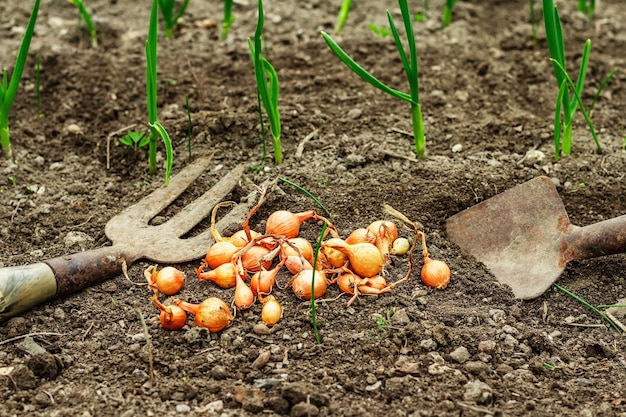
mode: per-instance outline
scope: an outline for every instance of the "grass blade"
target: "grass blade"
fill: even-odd
[[[585,43],[583,51],[581,58],[581,61],[576,84],[576,91],[579,96],[581,96],[585,81],[588,64],[590,51],[591,41],[588,39]],[[570,109],[571,118],[573,118],[577,108],[577,104],[575,102]]]
[[[279,180],[297,189],[305,194],[309,197],[328,215],[330,215],[329,211],[325,208],[325,207],[314,195],[304,188],[293,182],[283,177],[279,177]]]
[[[317,344],[321,343],[317,326],[316,319],[315,287],[315,275],[317,268],[317,261],[321,246],[328,224],[327,222],[324,222],[316,246],[314,254],[313,267],[311,277],[311,283],[312,293],[310,302],[311,310],[311,317],[313,330]]]
[[[345,65],[366,82],[382,91],[400,99],[413,103],[413,101],[410,95],[399,91],[389,87],[380,81],[368,72],[351,58],[326,32],[322,31],[321,35],[324,39],[329,47],[339,58]]]
[[[589,128],[595,143],[598,151],[602,151],[601,146],[593,125],[591,121],[587,111],[585,109],[580,95],[576,89],[576,87],[564,68],[557,63],[558,68],[559,68],[573,92],[579,106],[580,106],[580,110]],[[571,130],[571,124],[570,127]]]
[[[609,74],[602,82],[598,89],[590,106],[589,107],[589,113],[590,117],[591,117],[593,109],[600,96],[601,93],[608,83],[612,79],[616,72],[616,70],[612,70]]]
[[[40,4],[40,0],[35,0],[31,13],[18,53],[10,81],[7,87],[7,73],[6,69],[3,71],[0,108],[0,146],[6,159],[12,159],[13,157],[10,140],[8,120],[10,111],[21,80],[34,30]]]
[[[552,285],[558,290],[571,297],[600,316],[604,320],[612,327],[616,330],[621,333],[621,329],[616,325],[614,321],[601,311],[577,295],[555,283]]]
[[[338,15],[335,27],[335,34],[340,34],[343,29],[348,18],[350,9],[351,9],[352,0],[343,0]]]
[[[223,40],[227,38],[229,32],[231,27],[235,20],[235,18],[232,14],[232,10],[233,0],[224,0],[224,10],[222,23],[222,27],[220,33],[220,40]]]

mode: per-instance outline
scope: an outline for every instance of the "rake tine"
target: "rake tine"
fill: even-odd
[[[215,205],[224,200],[229,193],[237,186],[244,172],[244,165],[240,165],[233,169],[215,185],[201,196],[186,206],[179,212],[161,226],[174,231],[179,237],[187,233],[201,221],[209,215]]]
[[[160,212],[168,206],[180,196],[208,167],[211,161],[211,157],[200,158],[187,166],[172,178],[169,185],[156,190],[122,213],[126,217],[132,218],[143,223],[147,223]]]

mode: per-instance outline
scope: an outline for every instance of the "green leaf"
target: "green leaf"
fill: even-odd
[[[345,53],[333,39],[325,32],[321,30],[321,35],[331,50],[338,56],[341,61],[357,75],[370,84],[380,90],[397,98],[413,103],[413,101],[410,95],[391,88],[380,81],[355,62],[349,55]]]
[[[162,139],[166,149],[166,169],[165,184],[168,185],[170,180],[173,157],[173,150],[171,140],[167,132],[163,126],[157,121],[156,123],[150,124],[150,128],[155,130]]]

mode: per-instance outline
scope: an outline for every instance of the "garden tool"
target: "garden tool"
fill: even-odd
[[[244,169],[243,165],[237,167],[227,174],[214,186],[162,224],[150,225],[150,221],[173,202],[208,168],[211,158],[201,158],[187,166],[171,179],[170,184],[156,190],[133,206],[129,207],[108,221],[105,227],[105,235],[112,241],[112,245],[23,266],[0,268],[0,322],[54,298],[73,293],[121,274],[124,266],[128,266],[139,259],[146,259],[157,263],[168,264],[187,262],[203,257],[214,241],[209,229],[193,237],[182,238],[211,213],[214,206],[228,196],[237,185],[242,177]],[[217,222],[216,226],[220,231],[234,223],[241,225],[254,202],[254,191],[245,202],[239,204]]]
[[[626,215],[621,216],[583,227],[571,225],[564,206],[552,181],[544,175],[510,189],[448,218],[446,227],[449,240],[484,264],[500,283],[508,285],[517,299],[530,299],[540,296],[557,280],[569,261],[596,257],[626,252]]]

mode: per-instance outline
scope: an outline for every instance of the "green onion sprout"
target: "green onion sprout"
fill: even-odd
[[[264,22],[264,16],[262,0],[258,0],[258,17],[256,30],[254,36],[254,45],[249,38],[248,43],[251,51],[257,87],[258,100],[262,105],[266,112],[269,123],[270,132],[273,138],[274,158],[276,165],[282,164],[281,130],[281,124],[278,106],[278,99],[279,87],[277,74],[270,62],[261,55],[262,46],[261,43],[261,38]],[[259,112],[261,120],[261,127],[263,133],[263,123],[261,107],[259,105]]]
[[[175,14],[174,12],[175,0],[158,0],[161,11],[163,18],[165,29],[165,37],[168,38],[172,37],[174,33],[174,29],[178,21],[184,14],[190,0],[183,0]]]
[[[612,327],[619,332],[622,330],[617,326],[613,320],[596,307],[595,307],[583,299],[579,296],[570,291],[555,283],[552,285],[558,290],[571,297],[600,316],[604,320]]]
[[[442,28],[444,28],[450,25],[452,18],[452,14],[453,6],[456,4],[457,0],[446,0],[443,13],[442,16]]]
[[[173,157],[173,153],[171,141],[167,132],[163,126],[157,121],[157,85],[156,81],[157,73],[157,46],[158,38],[157,34],[158,18],[158,11],[157,0],[153,0],[152,5],[148,37],[145,48],[146,60],[146,86],[147,102],[150,134],[149,132],[149,171],[152,176],[156,173],[156,161],[157,139],[159,136],[163,140],[166,150],[166,168],[165,183],[169,185]]]
[[[67,0],[72,4],[78,9],[80,15],[85,22],[88,31],[90,35],[91,43],[92,47],[96,48],[98,44],[97,39],[95,26],[91,17],[91,16],[84,3],[83,0]]]
[[[326,32],[322,31],[321,35],[331,50],[344,64],[365,81],[382,91],[392,96],[410,102],[414,138],[415,154],[419,157],[426,157],[426,152],[423,120],[419,96],[418,69],[418,62],[411,16],[408,9],[407,0],[398,0],[406,33],[409,51],[409,59],[407,57],[394,21],[388,9],[387,15],[392,34],[408,80],[410,89],[410,95],[389,87],[376,78],[354,61]]]
[[[339,11],[335,27],[335,34],[340,34],[342,31],[348,18],[352,3],[352,0],[343,0]]]
[[[578,11],[584,13],[589,19],[589,20],[593,19],[593,18],[595,11],[595,0],[578,0]]]
[[[312,291],[310,303],[311,317],[313,330],[317,344],[321,343],[316,320],[316,313],[315,290],[315,274],[317,269],[317,265],[318,257],[322,243],[323,239],[325,235],[328,224],[326,221],[323,225],[318,239],[315,250],[314,255],[313,265],[311,277],[311,289]]]
[[[555,161],[559,159],[560,154],[570,155],[572,147],[572,122],[579,107],[584,118],[589,128],[597,148],[600,152],[601,147],[588,113],[584,108],[581,98],[585,80],[591,45],[589,38],[585,43],[581,59],[577,80],[575,84],[566,71],[564,44],[560,20],[557,7],[552,0],[543,0],[544,21],[550,56],[559,89],[555,108],[554,131]],[[603,89],[606,84],[604,81],[599,90]],[[570,97],[570,90],[574,94]]]
[[[220,40],[226,39],[230,30],[231,25],[237,18],[232,14],[232,10],[233,0],[224,0],[224,11],[222,23],[222,27],[220,33]]]
[[[12,147],[11,147],[9,127],[9,114],[22,76],[34,30],[39,8],[40,0],[35,0],[33,7],[18,53],[10,82],[8,82],[8,75],[6,67],[3,71],[0,82],[0,144],[4,157],[9,160],[13,159]]]

